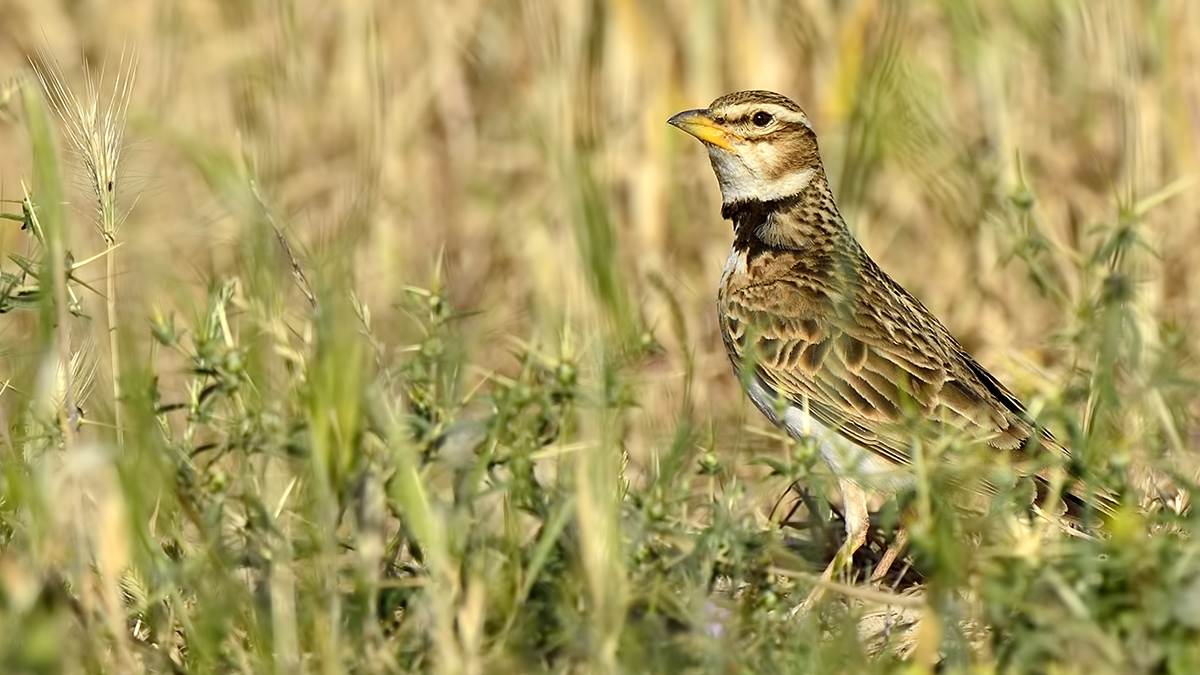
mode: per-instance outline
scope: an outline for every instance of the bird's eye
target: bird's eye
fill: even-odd
[[[754,114],[752,118],[753,124],[759,127],[764,127],[771,123],[773,116],[766,112],[760,111]]]

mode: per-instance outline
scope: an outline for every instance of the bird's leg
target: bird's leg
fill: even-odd
[[[846,533],[846,539],[822,574],[817,584],[805,600],[797,609],[797,613],[807,613],[822,597],[827,585],[835,575],[851,569],[854,554],[865,541],[870,523],[866,492],[851,480],[839,479],[839,488],[842,494]]]
[[[894,540],[888,547],[873,571],[870,578],[871,583],[876,586],[882,585],[883,580],[889,572],[899,554],[903,552],[907,545],[909,536],[907,528],[902,525],[897,531]]]
[[[870,524],[870,515],[868,509],[866,492],[854,482],[846,479],[839,479],[839,487],[842,494],[846,533],[846,540],[840,548],[830,566],[832,570],[831,575],[852,569],[853,555],[865,542]]]

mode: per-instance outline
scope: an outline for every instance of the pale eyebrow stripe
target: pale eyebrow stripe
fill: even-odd
[[[724,117],[729,120],[740,120],[748,118],[753,112],[762,111],[768,112],[780,120],[802,124],[811,129],[811,125],[806,116],[788,108],[772,103],[749,102],[739,104],[730,108],[724,113]]]

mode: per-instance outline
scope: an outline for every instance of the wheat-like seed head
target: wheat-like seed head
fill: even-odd
[[[85,94],[82,100],[68,87],[56,60],[44,54],[40,55],[42,64],[33,63],[34,70],[52,107],[63,123],[68,142],[79,156],[87,175],[88,186],[97,198],[99,218],[98,227],[107,244],[112,245],[120,219],[116,217],[114,199],[123,144],[123,132],[137,64],[136,53],[131,52],[127,58],[123,53],[111,96],[102,102],[99,87],[103,79],[103,68],[98,76],[86,75],[85,80]]]
[[[0,115],[9,116],[7,109],[9,103],[15,99],[17,94],[27,85],[30,78],[27,73],[21,73],[0,83]]]
[[[83,414],[84,406],[94,387],[97,364],[95,353],[95,339],[89,334],[71,349],[69,364],[64,362],[57,350],[48,352],[40,374],[35,398],[48,414],[56,415],[70,400],[75,409],[66,411],[74,426],[78,423],[79,417]],[[67,387],[70,387],[71,398],[67,397]]]

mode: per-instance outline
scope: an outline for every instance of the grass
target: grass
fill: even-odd
[[[1191,503],[1196,474],[1198,279],[1195,96],[1200,15],[1186,3],[1056,2],[564,3],[143,3],[136,13],[25,1],[0,9],[11,40],[0,52],[0,558],[0,672],[29,673],[978,672],[1188,673],[1200,669],[1200,558]],[[811,615],[792,616],[837,544],[828,475],[810,445],[782,438],[745,402],[717,336],[712,299],[731,233],[719,219],[716,184],[697,144],[664,124],[672,113],[751,86],[784,91],[807,108],[850,225],[882,266],[917,295],[1072,448],[1081,469],[1122,491],[1123,505],[1098,539],[1021,526],[1013,493],[977,512],[956,508],[962,472],[1002,478],[1006,468],[951,440],[914,449],[924,461],[912,505],[912,563],[922,584],[874,591],[858,575],[839,581]],[[808,502],[792,513],[794,481],[807,488]]]

